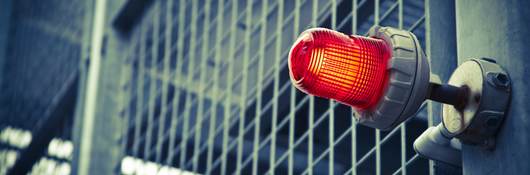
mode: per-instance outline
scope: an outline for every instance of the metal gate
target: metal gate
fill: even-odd
[[[143,13],[127,36],[127,42],[120,47],[110,46],[105,49],[120,49],[119,61],[121,69],[121,77],[114,82],[119,83],[120,91],[114,96],[119,104],[120,116],[124,122],[121,139],[121,148],[123,156],[120,173],[125,174],[160,172],[214,174],[404,174],[411,170],[415,174],[433,174],[433,166],[429,161],[419,158],[412,148],[412,142],[428,126],[433,124],[433,115],[425,109],[431,108],[429,102],[423,105],[417,115],[393,130],[385,132],[357,125],[350,108],[336,102],[308,96],[297,91],[290,83],[287,67],[287,56],[290,46],[301,31],[313,27],[326,27],[350,34],[365,34],[372,25],[391,26],[409,30],[416,34],[421,43],[425,43],[425,2],[420,0],[199,0],[155,0]]]

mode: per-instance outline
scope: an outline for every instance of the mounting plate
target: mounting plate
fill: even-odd
[[[495,134],[504,118],[506,110],[508,107],[510,99],[511,85],[508,74],[492,59],[486,58],[472,59],[463,63],[456,69],[447,84],[459,87],[465,87],[467,90],[467,96],[462,107],[457,107],[447,104],[443,104],[442,109],[443,110],[442,121],[445,129],[442,131],[446,136],[458,138],[462,143],[474,145],[481,145],[492,149],[494,145],[493,142]]]

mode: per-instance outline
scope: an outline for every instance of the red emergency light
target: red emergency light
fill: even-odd
[[[292,47],[289,56],[289,67],[291,80],[296,88],[308,94],[334,100],[353,107],[359,115],[355,115],[362,124],[381,129],[388,129],[392,128],[414,113],[425,99],[429,85],[429,67],[416,37],[410,32],[393,28],[376,26],[369,31],[369,37],[345,34],[325,28],[315,28],[307,30],[301,34]]]
[[[489,149],[494,147],[495,134],[499,128],[509,104],[511,93],[511,82],[507,73],[492,58],[471,59],[460,65],[453,73],[447,84],[440,84],[436,77],[430,82],[430,71],[428,62],[415,35],[408,31],[387,27],[376,26],[370,29],[368,37],[345,34],[325,28],[313,28],[302,33],[291,48],[288,60],[290,77],[293,84],[296,88],[308,94],[334,100],[353,107],[357,114],[353,116],[362,124],[375,128],[386,130],[392,129],[416,113],[423,102],[427,99],[443,103],[442,123],[435,127],[430,128],[417,138],[414,144],[415,151],[421,156],[459,166],[461,165],[461,154],[457,143],[476,145]]]
[[[323,28],[315,28],[304,31],[292,47],[289,57],[289,64],[291,77],[295,86],[306,93],[325,98],[333,99],[358,109],[367,109],[373,107],[380,98],[382,91],[386,84],[388,75],[387,66],[391,53],[390,49],[382,39],[364,37],[355,35],[349,36],[336,31]]]

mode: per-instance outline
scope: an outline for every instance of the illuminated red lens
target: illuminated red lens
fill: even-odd
[[[386,69],[388,60],[391,55],[390,51],[383,40],[379,39],[352,35],[350,36],[332,30],[321,28],[310,29],[301,34],[291,49],[289,57],[289,66],[291,79],[294,85],[300,90],[312,95],[332,99],[359,109],[366,109],[372,107],[379,99],[386,83],[387,75]]]

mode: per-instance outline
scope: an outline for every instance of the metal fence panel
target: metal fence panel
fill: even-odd
[[[425,43],[424,10],[425,3],[421,0],[293,0],[199,0],[156,0],[149,8],[131,32],[129,41],[123,54],[123,92],[120,96],[124,112],[119,114],[126,120],[121,143],[124,155],[165,166],[204,174],[406,174],[412,170],[415,174],[434,173],[427,160],[419,159],[412,148],[412,141],[430,124],[425,109],[428,104],[424,104],[416,117],[387,132],[368,128],[355,122],[352,109],[336,102],[308,96],[294,89],[289,79],[287,67],[287,57],[290,46],[301,31],[313,27],[326,27],[350,34],[365,34],[372,25],[391,26],[409,30],[415,33],[421,42]]]

